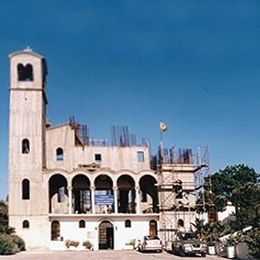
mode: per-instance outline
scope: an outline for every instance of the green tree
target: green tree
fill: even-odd
[[[234,190],[233,191],[231,198],[231,200],[233,204],[236,208],[236,215],[235,213],[236,219],[236,228],[234,229],[241,229],[248,226],[259,227],[260,225],[260,187],[258,184],[249,182],[244,185]]]
[[[232,202],[232,198],[233,190],[241,188],[241,187],[247,183],[251,182],[252,183],[256,183],[257,181],[257,174],[254,169],[244,165],[245,164],[238,164],[240,165],[228,166],[223,170],[218,171],[218,172],[211,176],[211,184],[212,192],[217,195],[223,195],[229,200]],[[209,183],[209,179],[207,178],[205,183]]]
[[[212,212],[222,211],[227,204],[228,201],[231,201],[234,206],[238,207],[242,206],[237,204],[237,197],[233,195],[236,193],[242,192],[242,188],[249,183],[256,184],[257,180],[257,174],[254,169],[249,167],[242,164],[238,164],[240,165],[228,166],[223,170],[220,170],[211,176],[205,177],[204,192],[200,194],[197,201],[199,205],[198,210],[200,212],[206,209],[207,212],[214,211]],[[254,195],[250,193],[247,197],[251,202],[250,195],[251,197]]]
[[[7,204],[4,201],[0,200],[0,225],[7,225],[8,223],[8,208]]]

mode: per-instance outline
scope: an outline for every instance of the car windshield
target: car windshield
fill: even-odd
[[[145,240],[158,240],[160,239],[156,236],[145,236]]]
[[[197,239],[197,236],[193,233],[181,233],[180,235],[181,239],[186,240]]]

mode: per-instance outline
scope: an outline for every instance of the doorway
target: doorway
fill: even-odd
[[[149,223],[149,235],[152,236],[156,236],[157,234],[157,222],[155,220],[151,220]]]
[[[112,223],[108,221],[102,221],[99,226],[99,249],[103,249],[105,250],[110,249],[114,249],[114,228]]]

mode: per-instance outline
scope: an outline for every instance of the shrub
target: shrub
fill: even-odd
[[[260,242],[260,228],[255,228],[251,230],[247,233],[247,235],[245,241],[248,245],[250,250],[250,254],[256,258],[256,259],[260,259],[260,246],[259,248]]]
[[[20,251],[25,250],[25,243],[23,239],[18,236],[13,233],[15,233],[15,229],[12,227],[0,225],[0,255],[6,255],[13,254]]]
[[[83,242],[83,246],[87,249],[92,249],[93,247],[92,243],[88,240],[87,240]]]
[[[25,249],[25,244],[24,240],[20,237],[16,235],[12,235],[13,242],[18,246],[19,251],[24,251]]]
[[[10,235],[15,233],[15,228],[9,226],[1,225],[0,226],[0,233],[2,234],[6,234]]]
[[[0,234],[0,255],[7,255],[14,254],[17,250],[18,246],[14,243],[12,238],[11,236],[6,234],[2,234],[1,236]]]

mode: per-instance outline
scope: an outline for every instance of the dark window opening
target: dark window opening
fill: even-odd
[[[182,199],[183,197],[183,192],[182,181],[180,180],[179,179],[176,183],[175,187],[176,199]]]
[[[102,161],[102,157],[101,154],[95,154],[95,161],[97,162],[101,162]]]
[[[179,227],[184,227],[184,221],[181,219],[179,219],[177,224],[178,224]]]
[[[28,139],[23,139],[22,142],[22,154],[28,154],[30,151],[30,143]]]
[[[29,200],[30,198],[30,181],[28,179],[24,179],[22,182],[22,199],[25,200]]]
[[[26,64],[25,66],[22,64],[18,64],[17,68],[18,76],[18,81],[33,81],[33,68],[31,64]]]
[[[125,226],[126,228],[130,228],[131,226],[131,221],[130,220],[126,220],[125,222]]]
[[[56,160],[59,161],[63,161],[64,159],[64,153],[62,148],[57,148],[56,151]]]
[[[30,226],[30,224],[28,220],[24,220],[22,224],[22,227],[25,228],[29,228]]]
[[[84,220],[80,220],[79,223],[79,228],[85,228],[85,221]]]
[[[57,221],[53,221],[51,224],[51,240],[58,240],[60,236],[60,223]]]

